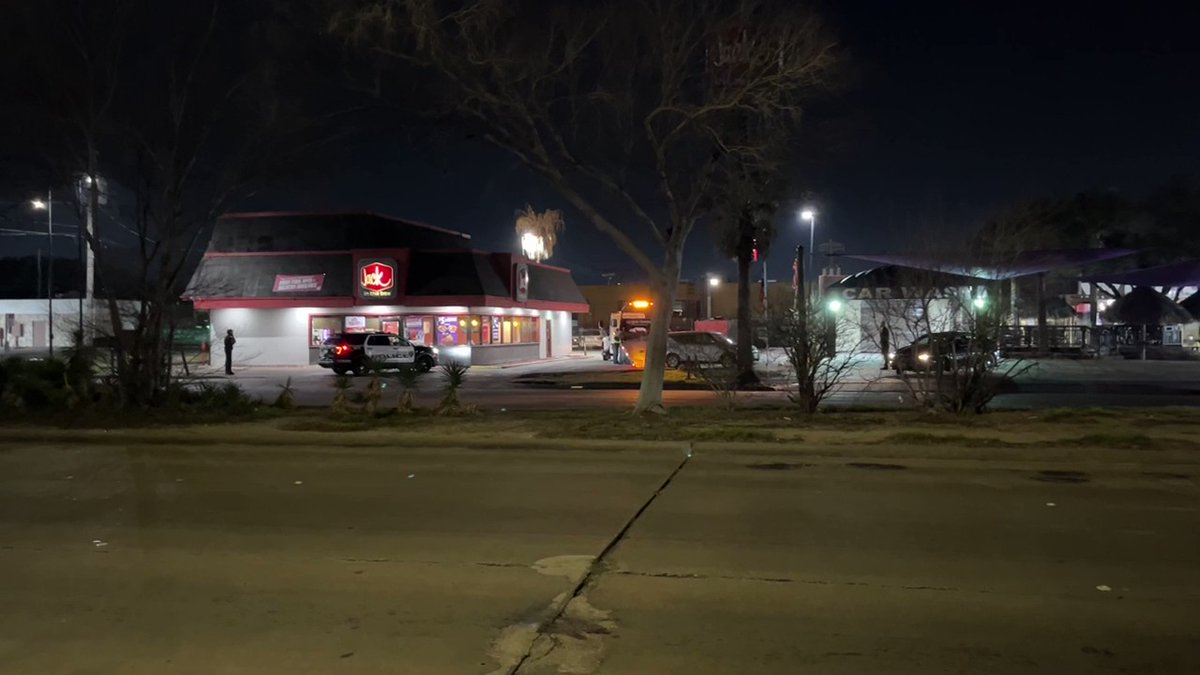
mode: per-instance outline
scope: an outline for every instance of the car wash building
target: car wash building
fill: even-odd
[[[208,311],[215,346],[230,329],[238,339],[234,362],[251,365],[303,365],[317,362],[322,344],[336,334],[379,331],[401,335],[416,343],[437,347],[443,359],[478,364],[494,364],[547,358],[571,353],[571,313],[587,312],[588,306],[568,270],[533,262],[517,254],[473,250],[468,234],[370,213],[234,213],[219,219],[185,294],[198,310]]]
[[[881,328],[887,326],[891,346],[907,345],[922,334],[962,330],[971,325],[973,315],[989,301],[988,289],[981,280],[959,275],[888,265],[847,276],[828,285],[823,292],[824,309],[836,322],[836,350],[840,353],[879,352]]]

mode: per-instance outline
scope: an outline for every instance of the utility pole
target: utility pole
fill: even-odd
[[[54,353],[54,319],[53,300],[54,290],[53,286],[54,280],[53,270],[54,266],[54,243],[52,190],[47,189],[47,198],[48,229],[49,249],[48,274],[48,301],[49,323],[49,355],[52,359]]]
[[[48,327],[49,355],[53,358],[54,348],[54,322],[53,299],[54,290],[53,286],[54,278],[53,272],[54,252],[53,209],[52,190],[47,188],[47,197],[44,202],[40,199],[34,199],[31,205],[36,210],[47,209],[47,217],[48,255],[49,253],[46,293],[48,304]],[[41,249],[38,248],[38,273],[37,292],[41,294]]]
[[[794,262],[794,274],[793,283],[795,291],[794,305],[794,309],[799,317],[804,305],[803,299],[805,275],[804,262],[804,249],[802,244],[797,244]]]
[[[75,347],[79,349],[83,345],[84,325],[84,300],[86,293],[86,263],[84,227],[77,226],[77,263],[79,267],[78,274],[85,278],[77,279],[80,283],[78,290],[78,324],[76,338],[78,342]],[[91,217],[90,200],[86,208],[87,228],[90,229]],[[77,183],[76,188],[77,201],[80,196],[80,191]]]
[[[87,245],[85,245],[85,265],[84,296],[94,316],[94,300],[95,294],[94,283],[95,279],[94,268],[94,250],[90,242],[95,241],[95,209],[100,199],[99,188],[99,180],[89,173],[85,178],[85,184],[88,189],[88,203],[86,215],[86,225]],[[80,331],[85,330],[81,321]]]

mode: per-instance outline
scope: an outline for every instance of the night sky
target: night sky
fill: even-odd
[[[813,107],[788,188],[791,195],[816,194],[819,205],[817,240],[837,239],[850,251],[873,252],[902,249],[911,237],[935,233],[962,237],[988,215],[1020,199],[1102,189],[1137,195],[1178,174],[1197,174],[1200,155],[1200,41],[1195,36],[1200,10],[1185,3],[1126,3],[1108,11],[1096,10],[1100,3],[955,3],[828,2],[823,12],[849,54],[854,77],[851,89]],[[473,141],[444,138],[432,141],[398,128],[394,137],[360,138],[346,143],[318,175],[258,194],[244,204],[246,210],[376,210],[470,233],[480,249],[511,249],[513,212],[528,203],[539,209],[564,207],[563,201],[506,155]],[[567,209],[567,229],[551,262],[573,268],[580,283],[598,283],[602,272],[616,272],[618,280],[638,281],[636,267],[585,221]],[[684,276],[734,272],[733,262],[719,260],[705,226],[692,234]],[[781,236],[768,263],[772,277],[789,277],[788,250],[808,234],[795,219],[796,200],[780,211]]]

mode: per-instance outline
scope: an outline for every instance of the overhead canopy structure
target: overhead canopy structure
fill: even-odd
[[[1188,311],[1161,293],[1149,287],[1142,286],[1134,289],[1129,293],[1118,299],[1104,312],[1106,320],[1125,324],[1144,325],[1163,325],[1191,323],[1196,320]]]
[[[1017,252],[1007,259],[1002,256],[997,260],[982,261],[970,259],[966,256],[956,259],[917,255],[863,254],[848,254],[843,257],[871,262],[952,274],[983,280],[1006,280],[1061,269],[1093,264],[1127,256],[1137,252],[1131,249],[1048,249]]]
[[[859,272],[848,276],[830,285],[830,289],[870,289],[885,288],[900,290],[910,287],[921,288],[944,288],[962,286],[972,286],[980,283],[980,279],[942,271],[930,270],[908,266],[887,265]],[[898,300],[901,295],[894,295]]]
[[[1138,270],[1091,275],[1082,279],[1085,281],[1111,284],[1116,285],[1174,287],[1200,286],[1200,261],[1186,261],[1160,266]]]
[[[1178,303],[1179,305],[1195,317],[1200,318],[1200,292],[1196,292]]]

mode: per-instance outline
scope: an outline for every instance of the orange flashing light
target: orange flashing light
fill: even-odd
[[[645,300],[633,300],[630,304],[634,309],[643,310],[648,308],[653,304],[649,301]]]

